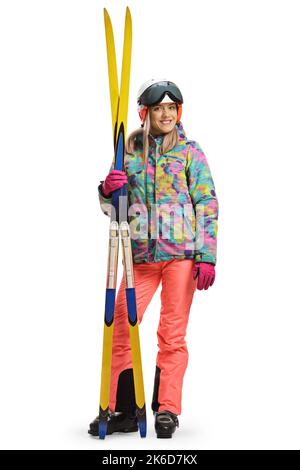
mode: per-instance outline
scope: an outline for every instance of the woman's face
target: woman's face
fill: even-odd
[[[164,103],[162,104],[158,104],[151,107],[149,111],[150,113],[150,131],[153,135],[157,135],[170,132],[175,126],[177,117],[177,107],[175,103]]]

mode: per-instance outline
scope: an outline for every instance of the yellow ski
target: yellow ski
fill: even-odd
[[[115,301],[116,289],[119,236],[121,234],[123,259],[126,281],[126,297],[131,348],[136,406],[136,412],[141,437],[146,437],[146,412],[141,358],[134,279],[129,225],[127,219],[127,196],[126,185],[112,193],[112,203],[113,207],[110,225],[109,250],[107,276],[104,331],[103,338],[102,367],[99,412],[99,439],[105,439],[109,409],[111,367]],[[108,12],[104,8],[104,17],[106,37],[109,81],[114,149],[115,153],[114,162],[114,169],[123,170],[123,165],[125,150],[125,140],[127,121],[129,94],[131,56],[132,42],[132,24],[130,11],[127,6],[126,13],[124,35],[122,67],[120,90],[119,94],[115,48],[113,31],[111,22]]]

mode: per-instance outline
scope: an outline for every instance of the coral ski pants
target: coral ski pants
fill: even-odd
[[[171,260],[167,261],[134,264],[134,275],[136,294],[138,320],[140,324],[145,311],[160,283],[162,282],[160,319],[157,334],[159,351],[157,355],[152,406],[153,411],[160,411],[167,410],[177,415],[181,414],[181,403],[183,379],[188,361],[188,353],[185,339],[189,313],[197,282],[193,278],[192,271],[194,260]],[[135,409],[131,352],[129,336],[125,291],[125,280],[124,275],[116,298],[111,377],[110,400],[110,410],[115,411],[130,411]]]

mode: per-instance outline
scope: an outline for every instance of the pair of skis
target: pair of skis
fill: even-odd
[[[104,439],[106,435],[109,412],[110,386],[115,303],[119,244],[119,236],[121,236],[124,269],[126,282],[126,297],[128,316],[128,322],[131,348],[136,406],[136,413],[141,437],[146,437],[146,412],[142,368],[137,313],[129,224],[127,220],[127,198],[126,185],[112,193],[112,206],[109,234],[109,247],[105,307],[100,398],[99,409],[99,438]],[[114,146],[114,169],[123,171],[123,165],[125,150],[125,141],[128,107],[130,75],[132,40],[132,24],[130,11],[127,6],[125,21],[122,68],[120,87],[119,93],[118,79],[113,31],[111,22],[108,12],[104,8],[104,18],[106,38],[109,82]]]

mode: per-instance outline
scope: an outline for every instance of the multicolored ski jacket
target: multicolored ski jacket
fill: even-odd
[[[124,165],[128,181],[127,189],[128,195],[128,219],[130,226],[133,259],[135,263],[156,262],[174,259],[193,259],[197,262],[201,261],[216,264],[217,225],[218,215],[218,203],[212,176],[205,155],[197,142],[187,139],[180,122],[176,127],[178,134],[178,143],[173,149],[162,155],[160,151],[162,136],[150,137],[148,159],[147,164],[144,163],[143,152],[142,134],[136,137],[133,154],[126,153],[124,161]],[[102,210],[106,215],[110,215],[111,210],[111,199],[103,197],[100,184],[99,189],[99,197]]]

